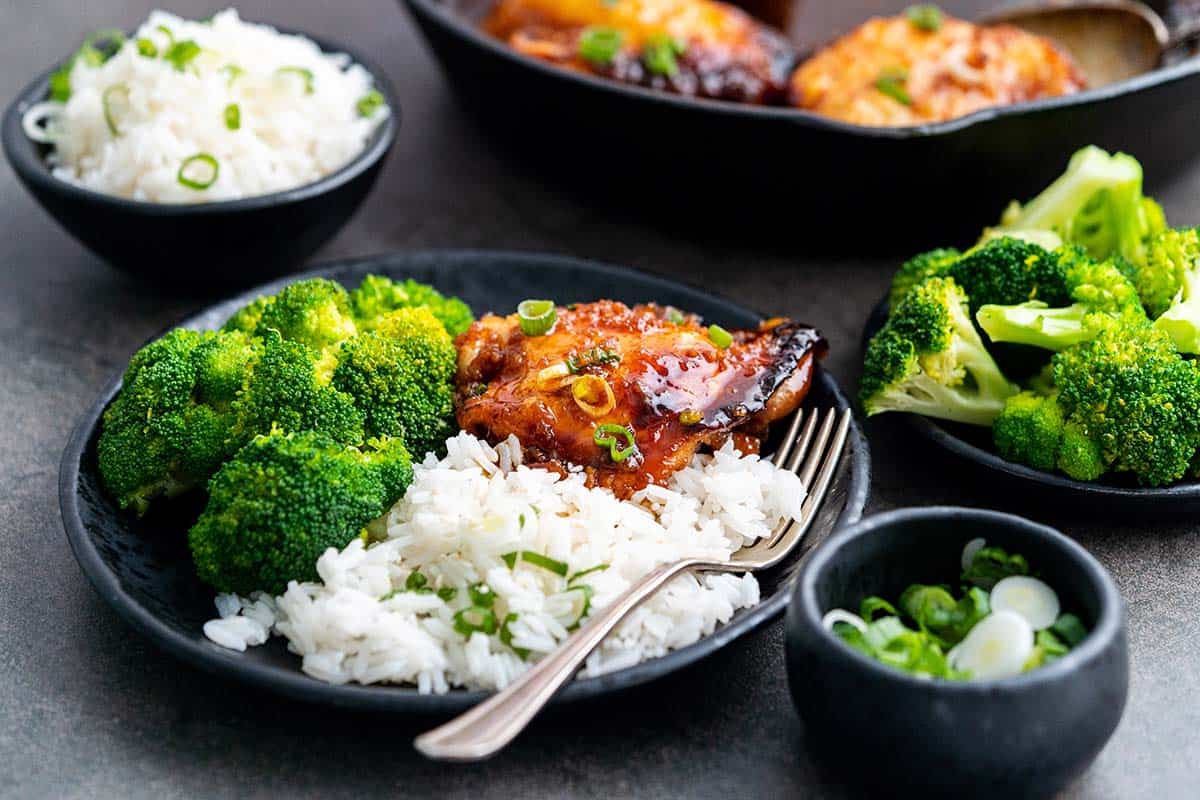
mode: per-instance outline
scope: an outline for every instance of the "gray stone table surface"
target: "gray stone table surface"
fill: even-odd
[[[781,622],[669,680],[538,721],[505,755],[479,766],[443,766],[420,760],[408,742],[427,721],[356,716],[287,703],[198,672],[155,649],[124,624],[94,593],[74,563],[62,532],[56,490],[58,459],[72,424],[100,387],[146,336],[206,302],[199,296],[164,296],[109,269],[71,240],[28,197],[5,164],[0,173],[0,796],[13,797],[561,797],[839,797],[845,792],[803,749],[807,732],[790,706],[783,666]],[[244,16],[311,30],[358,47],[384,66],[398,88],[405,119],[388,166],[368,204],[316,260],[408,248],[469,247],[563,252],[656,270],[715,288],[764,312],[793,315],[822,327],[834,345],[828,367],[847,385],[856,382],[855,342],[866,311],[884,289],[894,259],[808,258],[801,247],[770,249],[656,230],[652,223],[597,211],[539,181],[499,150],[461,113],[407,15],[388,0],[244,0]],[[1194,797],[1200,769],[1200,542],[1196,525],[1085,520],[1066,506],[1039,515],[1083,542],[1113,572],[1129,604],[1133,670],[1129,705],[1116,735],[1089,772],[1067,791],[1070,798]],[[155,4],[150,1],[0,0],[0,96],[6,103],[25,82],[95,27],[133,27]],[[998,492],[892,423],[869,425],[874,452],[872,509],[939,503],[1013,508],[1014,491]],[[1178,176],[1152,176],[1172,220],[1200,222],[1200,167]],[[219,7],[210,0],[182,0],[164,5],[200,17]]]

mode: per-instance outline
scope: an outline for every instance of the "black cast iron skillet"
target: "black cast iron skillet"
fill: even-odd
[[[801,110],[685,98],[562,69],[524,56],[477,29],[488,0],[404,0],[464,105],[484,126],[562,186],[615,209],[716,234],[771,239],[834,252],[895,252],[941,242],[975,239],[982,221],[996,219],[1009,200],[1029,198],[1061,172],[1071,154],[1088,143],[1136,155],[1152,181],[1164,179],[1200,152],[1194,121],[1200,114],[1200,59],[1194,59],[1128,80],[1075,95],[986,110],[949,122],[905,128],[870,128],[843,123]],[[828,40],[843,30],[807,32],[814,41]]]
[[[119,511],[99,482],[95,450],[101,415],[121,385],[115,374],[79,422],[64,453],[60,474],[60,503],[67,536],[79,564],[100,595],[133,627],[169,652],[205,670],[303,700],[347,708],[393,712],[447,713],[460,711],[482,700],[483,692],[453,691],[444,695],[420,695],[414,688],[394,686],[330,685],[302,674],[298,658],[288,653],[280,639],[241,654],[220,647],[204,638],[202,624],[215,616],[213,590],[198,582],[186,544],[186,531],[201,510],[198,502],[169,502],[140,519]],[[733,328],[758,325],[759,314],[708,293],[666,279],[618,267],[564,257],[495,252],[445,251],[381,256],[331,264],[314,271],[272,283],[217,304],[178,323],[181,327],[216,329],[235,309],[259,294],[274,292],[292,280],[321,275],[354,286],[368,273],[420,280],[466,300],[478,314],[491,309],[506,313],[527,297],[551,297],[561,303],[588,301],[603,297],[630,302],[654,300],[701,314],[709,321]],[[556,703],[592,698],[658,678],[695,662],[779,616],[786,605],[790,583],[800,555],[775,569],[758,575],[763,595],[759,605],[741,611],[707,638],[665,656],[595,678],[576,680],[555,698]],[[860,429],[854,423],[839,471],[812,531],[824,534],[860,518],[869,489],[869,453]],[[815,407],[846,407],[848,401],[827,371],[817,368],[807,403]]]

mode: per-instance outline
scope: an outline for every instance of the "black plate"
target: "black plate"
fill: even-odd
[[[986,110],[949,122],[906,128],[871,128],[844,123],[796,109],[686,98],[563,69],[522,55],[476,28],[491,0],[404,0],[463,102],[488,129],[518,147],[530,162],[542,165],[547,178],[613,206],[719,235],[768,237],[841,251],[852,233],[855,249],[894,252],[926,245],[934,218],[944,241],[974,240],[981,220],[996,219],[1009,200],[1029,198],[1062,172],[1071,153],[1088,144],[1132,153],[1142,161],[1149,180],[1165,178],[1200,151],[1193,121],[1200,115],[1200,58],[1072,96]],[[811,29],[803,32],[807,42],[821,42],[843,32],[850,6],[862,8],[860,20],[870,15],[863,4],[812,4]],[[948,3],[969,18],[973,2]]]
[[[1076,502],[1081,512],[1089,514],[1115,512],[1154,516],[1182,515],[1200,512],[1200,481],[1187,481],[1164,487],[1141,487],[1126,476],[1106,476],[1098,482],[1078,481],[1061,474],[1048,472],[1007,461],[993,451],[991,429],[937,420],[915,414],[888,414],[900,418],[919,434],[951,452],[979,466],[997,473],[1014,482],[1031,483],[1040,488],[1039,499],[1050,499],[1066,508]],[[862,341],[863,350],[871,337],[882,327],[888,316],[888,304],[885,296],[873,309],[864,326]]]
[[[330,685],[305,676],[280,639],[241,654],[219,647],[203,637],[202,624],[215,616],[212,591],[197,580],[182,536],[199,509],[181,502],[139,520],[119,511],[101,487],[96,467],[95,447],[100,417],[121,383],[119,374],[110,381],[76,427],[65,451],[60,472],[60,501],[67,537],[83,570],[102,597],[134,627],[163,648],[198,667],[300,699],[342,707],[388,711],[453,712],[482,699],[483,692],[454,691],[445,695],[419,695],[415,689],[395,686]],[[321,276],[353,284],[369,273],[421,280],[466,300],[476,311],[513,309],[526,296],[550,296],[562,303],[608,297],[629,302],[655,300],[702,314],[705,318],[728,327],[756,326],[760,315],[728,301],[666,279],[626,269],[564,257],[460,250],[374,257],[328,265],[313,272],[272,283],[216,305],[179,323],[188,328],[211,329],[220,325],[236,308],[258,294],[273,292],[298,277]],[[788,586],[799,557],[776,569],[759,575],[764,600],[756,607],[741,611],[709,637],[663,657],[596,678],[577,680],[560,693],[559,700],[579,700],[655,679],[694,662],[777,617],[787,604]],[[860,429],[854,424],[847,453],[814,530],[824,532],[859,519],[866,501],[869,484],[869,452]],[[846,398],[828,373],[818,368],[808,403],[815,407],[847,406]]]

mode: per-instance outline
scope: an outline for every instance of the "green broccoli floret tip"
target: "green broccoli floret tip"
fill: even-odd
[[[903,411],[976,425],[990,425],[1003,408],[1007,398],[1017,392],[1017,387],[1007,380],[985,348],[968,315],[966,295],[951,278],[932,278],[911,290],[868,346],[860,390],[860,400],[868,416],[890,411]]]

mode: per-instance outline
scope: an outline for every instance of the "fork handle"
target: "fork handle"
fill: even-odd
[[[628,614],[674,577],[690,569],[729,569],[729,565],[692,558],[660,565],[628,589],[612,603],[597,612],[561,645],[516,679],[509,686],[447,723],[416,737],[414,747],[425,756],[436,760],[465,761],[482,760],[495,754],[517,736],[543,707],[576,672],[591,653]]]

